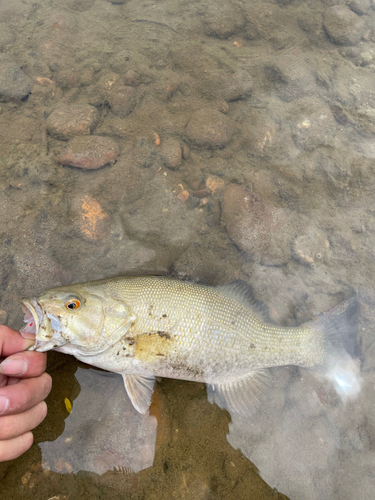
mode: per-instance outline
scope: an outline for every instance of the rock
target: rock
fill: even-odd
[[[27,97],[31,90],[31,79],[23,72],[19,66],[15,64],[7,54],[0,54],[0,101],[19,101]]]
[[[366,14],[371,7],[372,4],[373,6],[372,0],[350,0],[348,4],[349,8],[358,15],[362,15]]]
[[[337,132],[336,121],[331,111],[328,106],[322,105],[310,100],[306,100],[306,102],[299,102],[292,114],[290,126],[292,137],[297,147],[306,151],[312,151],[319,147],[327,146],[331,143]]]
[[[172,138],[170,138],[162,141],[160,151],[160,155],[165,165],[169,168],[174,170],[181,164],[182,160],[182,152],[180,142]]]
[[[254,109],[249,115],[247,119],[245,119],[241,125],[241,131],[243,138],[244,148],[249,149],[250,155],[258,155],[262,157],[267,157],[271,152],[275,155],[275,147],[279,142],[279,128],[269,115],[269,113],[262,110]],[[279,156],[278,154],[274,156]]]
[[[116,89],[108,94],[108,100],[113,112],[120,117],[124,118],[130,114],[134,108],[136,104],[136,100],[135,95],[136,95],[136,91],[133,87],[129,86],[123,86],[122,88]]]
[[[83,12],[88,10],[92,7],[95,2],[95,0],[68,0],[67,2],[67,6],[68,8],[79,12]]]
[[[245,20],[238,6],[233,2],[230,1],[220,4],[220,8],[216,3],[207,3],[203,22],[204,26],[204,33],[209,36],[215,36],[219,38],[227,38],[233,34],[245,25]]]
[[[220,94],[223,99],[228,102],[237,100],[245,98],[250,96],[252,91],[253,86],[251,76],[245,71],[241,70],[237,70],[234,74],[224,80],[221,86],[221,90]]]
[[[178,199],[182,202],[186,202],[189,198],[189,192],[185,190],[181,191],[176,197]]]
[[[230,119],[218,111],[211,109],[202,109],[193,113],[186,127],[186,133],[187,137],[195,146],[202,147],[212,148],[212,149],[225,147],[231,138],[233,130],[233,125]]]
[[[218,229],[212,227],[210,231],[198,245],[193,244],[174,261],[174,269],[178,276],[186,277],[191,280],[198,280],[203,283],[208,283],[214,285],[218,285],[239,279],[240,260],[240,256],[238,251],[231,242],[225,233]]]
[[[209,193],[215,194],[216,191],[224,189],[225,183],[222,179],[214,175],[212,175],[206,178],[205,185],[206,187],[209,191]],[[201,197],[203,196],[199,196],[197,197]]]
[[[199,199],[204,199],[210,196],[211,192],[209,188],[201,188],[203,189],[196,190],[193,194],[193,196]]]
[[[98,169],[109,163],[113,163],[119,154],[119,148],[116,142],[107,137],[95,136],[82,136],[80,137],[76,137],[70,140],[57,160],[59,164],[88,169]]]
[[[130,236],[139,241],[145,241],[151,247],[162,244],[163,248],[169,248],[168,256],[172,255],[173,249],[178,249],[179,252],[191,244],[192,238],[194,238],[196,233],[197,227],[201,227],[204,216],[204,214],[198,210],[191,210],[188,203],[181,203],[176,197],[170,188],[168,176],[165,176],[161,173],[153,178],[147,185],[142,198],[135,202],[131,207],[128,212],[124,214],[123,219],[126,233]]]
[[[8,315],[6,311],[1,309],[0,310],[0,325],[5,325],[7,323]]]
[[[309,96],[318,90],[315,76],[313,75],[311,62],[307,63],[305,57],[297,55],[286,49],[265,63],[265,73],[268,79],[275,87],[278,97],[284,101],[289,102],[295,99]]]
[[[324,232],[316,228],[310,228],[306,234],[300,235],[296,238],[293,244],[293,255],[297,260],[306,265],[313,267],[318,263],[326,260],[330,253],[330,244]]]
[[[63,140],[67,141],[76,136],[89,135],[95,127],[99,119],[99,114],[97,110],[94,106],[88,105],[76,106],[78,105],[67,105],[62,108],[57,109],[51,113],[46,121],[46,126],[48,131],[51,136],[59,140]]]
[[[347,7],[343,5],[334,5],[325,11],[323,24],[329,38],[335,43],[341,45],[356,45],[364,34],[366,26],[363,20],[359,18],[356,14]]]
[[[109,216],[102,208],[100,203],[94,198],[88,195],[76,198],[72,203],[70,210],[70,217],[78,228],[80,236],[89,241],[98,240],[108,235],[111,228]]]
[[[154,145],[150,141],[143,137],[138,137],[134,142],[134,151],[133,155],[134,157],[134,161],[136,165],[142,168],[149,168],[158,160],[158,156],[157,151]]]
[[[284,209],[266,205],[255,197],[244,185],[230,184],[224,192],[222,207],[222,220],[225,225],[230,236],[238,247],[249,254],[253,261],[268,265],[281,265],[287,263],[291,254],[291,244],[296,230],[295,221],[292,213]]]

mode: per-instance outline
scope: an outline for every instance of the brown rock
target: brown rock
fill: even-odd
[[[290,120],[290,127],[293,140],[298,148],[308,151],[312,151],[319,147],[328,146],[336,135],[337,129],[336,122],[332,113],[329,107],[313,101],[306,100],[305,103],[299,102],[295,109]]]
[[[252,155],[266,156],[275,151],[275,147],[279,142],[279,128],[277,125],[264,110],[253,110],[249,118],[242,123],[241,130],[244,141],[244,146],[249,148]]]
[[[119,148],[116,142],[107,137],[95,136],[81,136],[70,140],[58,159],[58,163],[65,165],[88,169],[97,169],[109,163],[113,163],[119,154]]]
[[[323,25],[329,38],[335,43],[341,45],[354,45],[359,42],[365,31],[365,24],[363,20],[359,18],[356,14],[347,7],[343,5],[336,5],[331,7],[325,12]]]
[[[206,187],[213,195],[218,190],[220,190],[224,188],[225,184],[225,182],[220,178],[214,175],[208,176],[205,182]]]
[[[161,142],[160,155],[164,163],[167,167],[171,169],[175,169],[181,164],[182,160],[182,152],[180,143],[176,140],[171,138]]]
[[[225,79],[222,85],[221,95],[224,100],[229,102],[244,98],[250,96],[252,91],[253,86],[251,76],[245,71],[241,70],[237,70],[234,74]]]
[[[226,146],[232,135],[233,125],[230,119],[218,111],[210,109],[201,109],[201,110],[194,112],[190,119],[186,128],[186,134],[188,138],[195,146],[213,148],[222,148]]]
[[[310,228],[306,233],[298,236],[293,243],[293,256],[303,264],[313,267],[317,264],[325,260],[329,256],[330,250],[330,244],[324,232],[316,228]]]
[[[133,87],[129,86],[124,86],[121,88],[117,89],[113,92],[109,93],[108,100],[113,112],[117,115],[123,118],[129,115],[134,108],[136,103],[135,95],[136,91]]]
[[[239,248],[249,254],[254,261],[267,265],[281,265],[287,263],[291,255],[291,245],[295,232],[293,216],[287,210],[267,205],[256,198],[246,187],[236,184],[230,184],[224,192],[222,207],[222,219],[230,236]]]
[[[57,139],[67,141],[76,136],[89,135],[95,127],[99,118],[98,110],[93,106],[89,105],[80,106],[74,105],[68,105],[56,110],[51,113],[46,121],[46,126],[50,135]]]
[[[110,222],[108,214],[103,209],[100,203],[94,198],[88,195],[81,198],[76,198],[72,203],[70,214],[72,219],[79,230],[80,235],[85,239],[90,241],[102,239],[105,236],[107,236],[110,230]]]
[[[203,21],[204,25],[204,33],[209,36],[215,36],[219,38],[227,38],[244,26],[245,20],[238,5],[234,2],[226,2],[221,4],[219,9],[217,3],[206,3],[206,10]]]
[[[210,196],[211,192],[210,189],[206,188],[203,188],[198,190],[193,193],[193,196],[197,198],[202,199],[207,197]]]
[[[181,191],[176,197],[178,199],[182,202],[186,202],[189,198],[189,192],[185,190]]]

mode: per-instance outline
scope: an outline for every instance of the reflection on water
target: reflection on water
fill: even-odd
[[[157,0],[153,2],[92,0],[0,0],[0,320],[11,326],[21,326],[20,297],[35,295],[54,286],[132,272],[140,275],[145,269],[163,269],[174,276],[216,285],[242,278],[253,285],[256,298],[269,305],[271,319],[280,325],[298,325],[357,294],[361,305],[359,334],[362,388],[357,400],[342,402],[329,383],[307,371],[289,367],[273,370],[275,382],[264,405],[251,420],[229,419],[228,413],[209,403],[203,385],[166,380],[157,385],[150,417],[137,421],[117,380],[78,368],[82,395],[73,374],[78,364],[67,356],[50,353],[48,369],[55,385],[48,400],[49,416],[35,432],[35,444],[29,452],[12,463],[0,464],[2,491],[8,498],[74,498],[215,499],[284,498],[273,486],[293,499],[369,499],[375,490],[374,464],[375,274],[374,175],[375,139],[375,9],[371,0],[293,0]],[[120,431],[113,418],[127,412]],[[74,402],[71,416],[64,404],[65,396]]]
[[[106,471],[116,469],[138,472],[153,465],[157,423],[155,417],[148,415],[141,415],[135,411],[130,401],[126,396],[122,377],[114,374],[78,368],[75,376],[80,386],[80,394],[74,402],[73,410],[65,422],[64,432],[55,441],[40,443],[40,447],[42,451],[42,462],[45,469],[63,473],[69,472],[88,471],[102,474]]]

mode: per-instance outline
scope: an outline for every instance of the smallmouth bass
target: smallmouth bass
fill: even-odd
[[[267,323],[255,303],[251,289],[243,280],[214,288],[157,276],[131,277],[126,276],[54,288],[33,299],[26,299],[22,302],[25,313],[25,325],[22,330],[36,334],[36,343],[29,349],[43,352],[51,349],[69,354],[86,363],[122,375],[126,390],[135,408],[141,413],[147,412],[151,402],[155,377],[166,377],[207,383],[213,401],[233,412],[246,416],[252,413],[267,383],[266,368],[285,365],[296,365],[309,368],[325,367],[340,348],[341,340],[351,333],[355,308],[353,298],[319,318],[296,327],[284,327]]]

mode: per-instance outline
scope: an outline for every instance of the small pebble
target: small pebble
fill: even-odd
[[[183,190],[177,195],[177,199],[178,199],[183,202],[186,202],[189,198],[189,192],[185,190]]]
[[[223,189],[225,185],[225,182],[220,178],[216,176],[213,175],[208,177],[207,178],[205,182],[206,187],[213,195],[218,190]]]
[[[200,199],[208,197],[211,193],[210,189],[207,188],[203,188],[198,190],[193,193],[193,196]]]
[[[182,160],[182,152],[180,144],[177,140],[171,138],[164,140],[161,144],[160,152],[159,153],[165,165],[166,166],[171,169],[175,169],[181,164]]]

